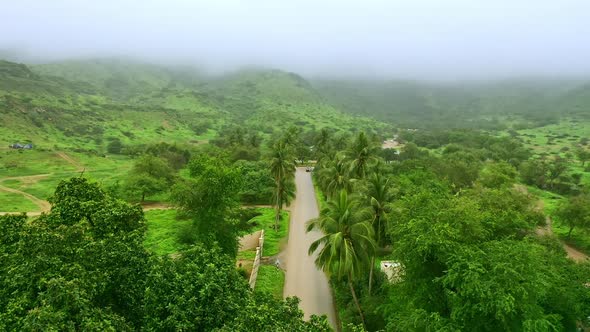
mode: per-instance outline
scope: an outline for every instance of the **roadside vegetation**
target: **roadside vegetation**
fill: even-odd
[[[518,182],[527,180],[527,163],[536,162],[534,154],[515,138],[498,137],[470,130],[433,132],[413,131],[398,133],[405,144],[389,163],[380,157],[379,142],[360,133],[342,147],[336,142],[330,143],[317,158],[318,163],[314,171],[316,183],[327,200],[319,218],[310,223],[308,229],[321,229],[325,235],[310,247],[308,251],[318,253],[316,264],[330,276],[342,325],[345,331],[354,326],[372,331],[383,330],[506,330],[526,330],[529,323],[541,329],[571,330],[587,319],[590,293],[586,285],[590,276],[590,264],[568,259],[562,243],[550,234],[540,235],[538,230],[545,227],[546,216],[538,198]],[[543,193],[553,190],[563,199],[552,205],[558,231],[568,224],[568,231],[589,234],[586,194],[556,189],[568,180],[553,173],[564,172],[561,160],[546,160],[547,168],[530,167],[541,174],[543,183],[528,183]],[[375,261],[388,260],[400,264],[394,280],[388,280]]]

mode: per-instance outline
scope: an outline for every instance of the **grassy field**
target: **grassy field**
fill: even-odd
[[[79,175],[83,172],[84,176],[101,184],[104,188],[119,180],[123,180],[131,167],[133,160],[124,156],[102,157],[95,155],[74,152],[33,150],[27,151],[6,150],[0,152],[0,182],[5,186],[23,191],[45,201],[52,195],[59,183],[63,180]],[[34,211],[37,209],[31,209],[30,201],[22,196],[0,192],[0,200],[11,206],[11,208],[20,211]]]
[[[557,205],[564,197],[558,194],[545,190],[543,190],[533,186],[527,186],[528,192],[536,196],[542,201],[543,205],[543,210],[547,215],[551,215],[555,209]]]
[[[534,155],[541,157],[550,157],[558,156],[569,159],[569,175],[576,174],[581,174],[581,179],[580,183],[585,186],[590,185],[590,173],[587,166],[583,168],[580,161],[576,157],[575,150],[581,146],[586,149],[590,149],[588,145],[581,145],[584,141],[590,139],[590,122],[586,121],[578,121],[570,119],[564,119],[558,123],[531,129],[517,130],[519,136]],[[562,225],[555,220],[552,224],[553,231],[560,239],[581,250],[590,253],[590,233],[587,231],[576,229],[572,232],[570,240],[566,238],[569,230],[567,226]],[[555,193],[529,186],[528,190],[542,200],[545,213],[550,216],[553,212],[559,203],[564,197]]]
[[[261,265],[259,268],[258,276],[255,287],[255,291],[262,292],[266,292],[271,294],[278,299],[282,299],[283,295],[283,290],[285,278],[284,272],[280,269],[272,265]]]
[[[0,211],[5,212],[24,212],[37,211],[39,210],[38,206],[29,200],[25,198],[18,194],[0,191]]]
[[[147,249],[159,255],[167,255],[175,253],[185,248],[185,245],[179,242],[179,234],[190,221],[177,219],[177,211],[172,209],[166,210],[155,210],[145,211],[145,215],[147,222],[147,232],[144,244]]]
[[[560,123],[530,129],[518,130],[518,134],[522,137],[525,144],[533,150],[535,154],[540,154],[544,153],[552,155],[563,154],[568,151],[563,151],[564,148],[570,148],[581,141],[579,140],[585,138],[590,138],[590,123],[577,121],[573,121],[569,119],[564,119]]]
[[[252,232],[263,228],[265,232],[265,238],[263,252],[263,256],[273,256],[279,253],[286,244],[289,228],[289,211],[281,211],[281,220],[279,226],[279,230],[275,231],[274,226],[275,222],[274,209],[270,208],[258,208],[258,210],[262,215],[253,218],[248,222],[253,225],[252,227]]]

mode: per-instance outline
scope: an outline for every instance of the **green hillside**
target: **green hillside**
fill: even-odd
[[[564,114],[586,117],[590,114],[590,88],[584,81],[573,79],[538,78],[540,79],[518,79],[486,82],[434,83],[404,81],[320,80],[312,82],[314,86],[331,104],[348,113],[371,116],[382,121],[398,124],[402,127],[439,129],[450,128],[501,129],[513,126],[520,127],[535,127],[557,122],[559,117]]]
[[[0,63],[0,117],[4,126],[0,127],[0,144],[5,146],[14,142],[32,142],[41,147],[50,148],[55,146],[103,153],[109,141],[117,139],[126,144],[142,144],[162,141],[186,144],[195,144],[215,137],[217,132],[228,126],[245,126],[266,135],[291,125],[298,125],[308,130],[330,127],[345,129],[379,127],[376,121],[345,115],[324,102],[307,81],[297,75],[280,71],[247,70],[216,78],[201,76],[195,71],[170,69],[147,64],[117,60],[86,60],[29,66],[4,61]]]

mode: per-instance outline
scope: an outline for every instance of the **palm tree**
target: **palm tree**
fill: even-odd
[[[383,247],[385,237],[388,214],[391,209],[390,205],[394,197],[389,183],[389,179],[380,172],[376,171],[369,176],[367,180],[366,199],[369,203],[371,216],[371,221],[376,239],[376,245],[379,247]],[[374,264],[375,257],[371,257],[371,263],[369,277],[369,293],[371,295]]]
[[[316,160],[319,160],[321,156],[327,153],[329,148],[330,140],[330,133],[326,128],[322,128],[318,135],[316,136],[314,149]]]
[[[307,227],[307,232],[317,228],[323,232],[323,236],[311,244],[309,250],[310,255],[319,250],[318,256],[315,260],[316,265],[325,272],[340,279],[347,278],[351,293],[363,324],[365,324],[363,314],[352,282],[361,276],[375,250],[375,244],[373,238],[373,229],[367,220],[366,211],[361,209],[357,201],[350,198],[345,190],[341,190],[336,199],[330,200],[319,218],[310,221]]]
[[[377,160],[377,147],[369,140],[364,132],[361,131],[347,152],[347,156],[350,161],[350,173],[357,178],[361,179],[365,177],[369,169]]]
[[[278,225],[283,204],[289,204],[290,200],[294,197],[294,188],[293,181],[295,169],[295,162],[285,140],[279,140],[273,147],[271,155],[270,168],[271,173],[275,182],[275,189],[273,197],[273,206],[274,204],[276,209],[275,220],[275,230],[278,230]]]
[[[275,181],[285,178],[294,177],[295,165],[295,161],[289,148],[287,143],[281,139],[280,141],[273,145],[271,154],[270,169],[272,175]]]
[[[275,231],[278,231],[278,227],[282,208],[284,206],[288,206],[293,198],[295,197],[295,185],[292,178],[281,178],[277,183],[273,192],[273,197],[272,199],[275,206]]]
[[[325,194],[329,197],[332,197],[342,190],[350,191],[352,188],[352,183],[349,176],[348,167],[342,156],[336,156],[334,160],[331,161],[321,169],[318,172],[319,181]]]

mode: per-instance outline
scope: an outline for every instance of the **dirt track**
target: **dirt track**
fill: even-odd
[[[50,211],[51,205],[47,201],[40,199],[28,193],[12,188],[0,185],[0,191],[8,192],[22,195],[23,196],[31,201],[38,206],[40,211],[31,212],[30,215],[35,214],[40,214],[41,212]],[[42,174],[38,175],[28,176],[8,177],[0,179],[0,183],[7,180],[18,180],[24,183],[34,183],[38,181],[43,178],[50,176],[52,174]],[[0,212],[0,215],[7,214],[9,212]]]
[[[562,244],[569,258],[575,261],[581,262],[589,259],[588,255],[587,255],[572,247],[566,243],[562,242]],[[536,234],[542,236],[552,236],[553,234],[552,225],[551,227],[552,222],[551,218],[547,216],[546,220],[546,224],[544,227],[540,227],[536,230]]]
[[[75,160],[65,153],[63,152],[56,152],[57,155],[73,166],[76,167],[76,172],[80,172],[84,170],[84,166]]]
[[[301,300],[300,306],[306,318],[313,314],[319,315],[326,314],[332,326],[336,327],[333,299],[326,275],[316,267],[314,262],[316,255],[308,256],[308,249],[311,243],[322,235],[319,231],[305,232],[306,224],[308,220],[318,217],[319,213],[310,174],[306,172],[304,168],[298,168],[296,172],[296,198],[290,208],[291,212],[291,217],[288,244],[285,257],[286,261],[286,278],[283,296],[298,296]]]

